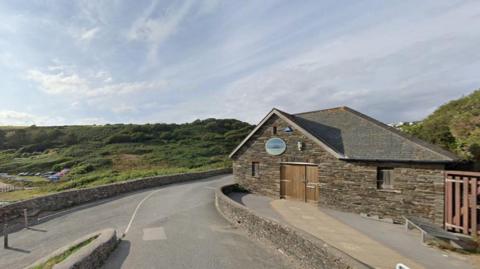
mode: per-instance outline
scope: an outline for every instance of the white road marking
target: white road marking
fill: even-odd
[[[125,236],[128,232],[130,228],[137,213],[137,212],[142,204],[149,198],[154,194],[162,190],[163,189],[159,189],[159,190],[154,191],[149,194],[143,199],[141,200],[135,209],[130,220],[124,233]]]
[[[208,189],[214,190],[217,189],[215,187],[211,187],[207,186],[203,188]]]
[[[165,231],[163,227],[157,227],[155,228],[147,228],[143,229],[143,235],[142,239],[145,241],[164,240],[168,239],[167,238]]]

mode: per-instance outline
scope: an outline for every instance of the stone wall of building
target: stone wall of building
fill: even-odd
[[[402,216],[412,215],[426,218],[439,224],[443,224],[444,196],[444,190],[443,165],[427,164],[383,163],[348,162],[339,160],[324,148],[308,138],[299,131],[294,129],[292,133],[286,133],[282,131],[288,124],[274,114],[233,157],[234,161],[233,168],[235,180],[249,191],[279,199],[280,193],[280,162],[304,162],[317,164],[320,186],[320,205],[352,212],[370,214],[402,221]],[[394,190],[377,190],[377,167],[393,167]],[[265,152],[265,142],[272,137],[278,137],[284,140],[288,146],[285,153],[279,156],[271,156]],[[259,162],[259,175],[254,177],[251,170],[252,162]],[[302,151],[297,150],[297,142],[302,142],[304,146]],[[272,129],[273,125],[277,127],[277,134],[273,136]]]
[[[280,191],[280,162],[301,162],[322,163],[324,158],[334,158],[330,154],[302,134],[297,129],[290,133],[286,133],[282,130],[289,125],[275,115],[268,120],[246,144],[235,154],[233,168],[235,179],[244,187],[251,191],[273,197],[278,198]],[[278,137],[284,140],[288,146],[286,150],[281,156],[273,156],[266,153],[265,148],[266,141],[273,137]],[[251,175],[251,162],[259,162],[259,174],[256,178]],[[300,151],[296,148],[299,141],[304,143],[304,150]],[[272,126],[277,126],[277,135],[272,135]]]
[[[393,219],[398,222],[403,222],[402,216],[417,216],[426,218],[440,225],[443,225],[444,195],[444,188],[443,165],[435,165],[391,164],[383,163],[379,166],[393,168],[394,188],[390,190],[377,189],[377,163],[348,163],[340,161],[340,163],[320,164],[318,169],[323,172],[320,176],[320,204],[328,207],[341,209],[353,212],[370,214]]]

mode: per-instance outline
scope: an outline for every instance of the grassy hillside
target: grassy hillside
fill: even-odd
[[[44,193],[74,188],[79,188],[146,176],[212,169],[231,166],[226,155],[251,131],[252,126],[247,123],[231,119],[222,120],[208,119],[185,124],[112,125],[98,126],[30,127],[20,128],[0,127],[0,173],[16,174],[21,172],[42,173],[49,171],[58,171],[69,167],[71,171],[60,183],[53,183],[38,181],[20,183],[7,180],[2,182],[41,188],[34,190],[0,194],[0,201],[21,198]]]
[[[470,160],[476,163],[480,163],[480,90],[476,90],[471,94],[457,100],[451,101],[443,105],[422,121],[410,126],[401,126],[402,130],[413,135],[430,142],[436,144],[457,154],[466,160]]]

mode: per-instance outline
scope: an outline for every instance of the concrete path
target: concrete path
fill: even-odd
[[[228,195],[231,199],[245,206],[250,208],[255,209],[255,212],[262,216],[275,220],[279,222],[286,223],[285,221],[279,213],[272,209],[271,203],[275,200],[268,197],[255,195],[244,193],[237,192],[233,192]]]
[[[426,268],[416,262],[405,257],[374,240],[331,217],[310,204],[283,200],[277,200],[272,203],[273,208],[277,211],[291,224],[321,239],[331,245],[347,253],[353,257],[374,267],[384,269],[391,268],[395,268],[396,264],[402,263],[411,268]]]
[[[386,223],[364,218],[357,214],[343,212],[317,207],[307,203],[283,200],[276,200],[263,196],[241,193],[232,193],[231,197],[238,202],[254,210],[259,214],[265,217],[271,218],[283,223],[289,224],[308,232],[313,235],[346,252],[360,260],[380,268],[395,268],[394,266],[398,261],[410,265],[410,268],[467,269],[480,268],[480,264],[474,265],[478,260],[467,260],[466,256],[440,250],[424,245],[420,242],[420,235],[414,231],[406,232],[403,226]]]
[[[331,210],[324,210],[310,204],[299,202],[283,200],[275,200],[270,203],[274,210],[278,212],[288,223],[313,235],[356,258],[376,268],[395,268],[396,263],[402,263],[413,269],[422,268],[450,269],[454,268],[465,269],[474,268],[466,261],[421,244],[419,237],[404,231],[402,226],[367,219],[355,214],[344,213]]]
[[[475,255],[467,256],[452,252],[442,251],[438,249],[430,247],[421,243],[421,234],[416,230],[412,230],[406,233],[404,225],[395,225],[388,223],[381,222],[365,218],[357,214],[344,212],[323,208],[321,209],[323,212],[379,242],[398,252],[403,255],[408,257],[414,260],[428,268],[437,268],[441,269],[460,268],[464,269],[475,268],[480,268],[480,258],[477,254],[477,259],[472,259],[468,260],[467,258],[474,258]]]
[[[10,235],[11,250],[0,249],[0,268],[12,269],[25,267],[42,257],[78,238],[98,230],[110,227],[117,229],[120,234],[128,230],[124,239],[107,262],[105,268],[170,268],[174,269],[187,268],[291,268],[285,257],[274,250],[266,248],[251,240],[240,230],[236,229],[219,215],[214,206],[214,188],[232,181],[232,176],[221,176],[204,180],[146,190],[76,208],[70,211],[56,215],[48,221],[35,226],[30,230],[23,230]]]

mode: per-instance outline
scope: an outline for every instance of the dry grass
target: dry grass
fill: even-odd
[[[41,189],[32,189],[30,190],[21,190],[9,192],[1,192],[0,195],[0,201],[3,202],[10,202],[28,199],[45,195],[49,192],[47,192]]]
[[[113,162],[112,166],[113,170],[119,171],[123,171],[141,168],[149,168],[149,164],[148,166],[145,161],[144,162],[141,155],[127,154],[121,154],[113,158]]]
[[[56,264],[60,263],[79,250],[83,247],[89,244],[99,236],[97,235],[79,244],[72,247],[63,253],[54,257],[50,259],[45,263],[41,265],[34,267],[30,269],[49,269],[53,268]]]
[[[29,180],[33,182],[49,182],[49,180],[47,178],[39,176],[23,176],[20,178],[24,178]]]

